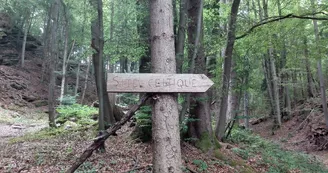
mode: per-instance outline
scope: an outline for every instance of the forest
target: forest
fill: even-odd
[[[326,92],[328,87],[328,0],[120,0],[0,0],[0,172],[81,172],[85,173],[104,172],[121,172],[129,173],[144,172],[167,173],[197,172],[250,173],[256,172],[281,173],[328,173],[328,113]]]

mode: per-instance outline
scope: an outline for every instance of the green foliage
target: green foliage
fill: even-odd
[[[193,160],[193,164],[197,165],[198,169],[198,171],[202,172],[207,170],[208,168],[208,167],[207,163],[202,160]]]
[[[72,121],[74,121],[81,125],[91,125],[96,123],[97,122],[92,119],[93,118],[92,116],[98,113],[98,109],[96,108],[85,105],[78,104],[75,104],[71,105],[62,105],[60,106],[56,109],[59,114],[56,120],[58,122],[63,123],[69,120]]]
[[[137,103],[139,99],[139,95],[138,94],[128,93],[124,93],[122,94],[118,94],[118,96],[117,96],[119,99],[121,104],[126,105],[130,105],[135,104]]]
[[[151,140],[152,136],[152,130],[151,111],[151,106],[142,106],[136,113],[135,118],[136,116],[136,123],[137,127],[135,132],[136,133],[132,135],[134,139],[135,138],[139,138],[141,141],[146,142]]]
[[[71,105],[76,104],[76,97],[78,96],[64,95],[62,101],[62,103],[60,104],[65,105]],[[59,100],[59,99],[60,98],[56,99]]]
[[[279,173],[288,172],[291,170],[300,170],[303,172],[313,172],[322,173],[328,171],[325,167],[314,158],[308,155],[301,153],[297,153],[289,151],[285,151],[277,145],[258,136],[251,133],[252,132],[237,129],[233,129],[231,136],[231,141],[238,144],[243,146],[239,149],[233,149],[234,152],[240,156],[245,159],[257,154],[261,155],[263,164],[266,164],[269,168],[268,172],[273,173]]]

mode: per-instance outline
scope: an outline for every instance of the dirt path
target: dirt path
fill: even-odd
[[[0,107],[0,143],[2,143],[7,142],[10,138],[17,137],[21,136],[27,133],[30,133],[38,131],[48,126],[46,122],[46,121],[38,119],[33,118],[30,116],[25,117],[25,116],[14,111],[4,109]]]

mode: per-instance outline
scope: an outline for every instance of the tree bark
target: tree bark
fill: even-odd
[[[203,44],[203,34],[202,17],[202,13],[203,3],[198,0],[189,0],[190,8],[188,11],[189,20],[188,27],[188,44],[191,45],[195,49],[189,49],[189,53],[191,61],[194,61],[194,67],[190,67],[191,69],[190,73],[202,74],[206,74],[206,61]],[[189,137],[193,138],[197,138],[199,143],[208,142],[212,142],[212,129],[211,122],[210,107],[208,97],[208,93],[200,93],[192,94],[190,102],[192,103],[190,107],[190,118],[197,119],[197,121],[190,122],[188,125],[188,133]],[[204,151],[211,148],[200,148]],[[208,144],[213,147],[212,143]],[[195,58],[194,60],[191,58]]]
[[[303,41],[304,45],[304,49],[305,65],[307,77],[307,91],[308,95],[307,93],[308,98],[310,98],[314,97],[314,85],[312,79],[311,66],[311,62],[309,60],[309,53],[307,43],[307,39],[305,36]]]
[[[68,51],[69,32],[69,24],[67,10],[65,4],[63,4],[64,8],[65,24],[64,28],[65,32],[64,51],[63,55],[62,72],[61,91],[60,89],[60,103],[61,105],[63,100],[65,88],[66,74],[66,63]]]
[[[278,78],[276,74],[275,64],[275,60],[273,56],[273,48],[269,48],[270,67],[271,75],[272,75],[273,91],[274,106],[275,110],[276,118],[278,124],[277,124],[280,128],[281,124],[281,115],[280,108],[279,95],[278,82]]]
[[[50,52],[48,53],[50,62],[49,67],[49,71],[50,77],[49,75],[50,83],[49,81],[48,101],[49,121],[49,125],[50,127],[54,127],[56,126],[55,121],[55,115],[56,117],[55,108],[55,80],[56,76],[54,72],[56,67],[57,57],[58,59],[57,50],[57,37],[58,21],[59,9],[60,1],[58,0],[54,0],[52,6],[52,12],[50,13],[51,17],[50,16],[51,20],[49,27],[50,36],[49,41],[49,45],[48,47]]]
[[[181,173],[181,151],[180,144],[179,121],[177,102],[176,97],[172,94],[157,94],[154,98],[152,108],[152,126],[153,148],[153,157],[154,173],[168,173],[172,172],[177,173]],[[150,3],[150,17],[151,39],[151,55],[152,73],[176,73],[176,65],[174,45],[173,20],[172,0],[152,0]]]
[[[84,88],[82,94],[81,100],[81,104],[83,104],[83,103],[85,96],[86,91],[88,82],[88,79],[90,68],[91,61],[88,56],[87,60],[87,64],[88,62],[87,67],[87,68],[85,76]]]
[[[75,85],[74,96],[76,97],[78,93],[79,86],[80,76],[80,68],[81,62],[79,61],[78,63],[76,75],[76,80]]]
[[[30,21],[32,16],[33,15],[29,13],[31,12],[27,12],[26,18],[24,23],[25,23],[24,37],[23,40],[21,56],[21,67],[24,67],[25,63],[25,51],[27,36],[29,28],[31,22]]]
[[[187,18],[187,14],[188,0],[180,0],[180,4],[179,23],[178,34],[177,38],[176,51],[177,71],[177,73],[182,73],[182,68],[184,57],[184,51],[186,30]]]
[[[328,113],[326,97],[326,90],[324,78],[322,72],[322,70],[321,57],[317,62],[318,75],[320,84],[321,98],[323,109],[326,126],[326,129],[328,129]],[[313,20],[313,24],[314,28],[315,38],[317,46],[318,48],[318,43],[320,38],[319,37],[319,32],[318,25],[316,20]],[[311,0],[311,5],[313,9],[315,5],[315,0]],[[319,51],[318,49],[320,56],[320,48]]]
[[[225,130],[226,120],[227,106],[228,98],[229,84],[231,73],[231,65],[233,49],[235,38],[236,23],[238,10],[240,2],[240,0],[234,0],[232,4],[230,17],[229,24],[226,49],[225,48],[224,69],[223,75],[222,90],[221,103],[219,116],[218,120],[216,124],[215,134],[216,136],[219,140],[223,140]]]

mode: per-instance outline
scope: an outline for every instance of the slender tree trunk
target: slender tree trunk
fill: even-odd
[[[244,96],[244,110],[245,124],[245,128],[248,129],[249,129],[249,116],[248,111],[249,111],[248,107],[249,109],[248,104],[248,93],[249,92],[245,91]]]
[[[184,56],[185,37],[186,33],[187,15],[188,0],[180,0],[180,5],[179,24],[177,40],[176,49],[177,69],[177,73],[182,73],[182,68]]]
[[[231,73],[231,65],[233,49],[235,38],[236,23],[238,10],[240,2],[240,0],[234,0],[232,4],[230,17],[228,29],[227,44],[225,51],[224,66],[222,89],[221,104],[219,116],[218,120],[216,124],[215,134],[216,136],[219,140],[223,140],[225,130],[226,122],[227,105],[228,99],[229,84]]]
[[[50,27],[49,32],[50,30],[49,47],[49,58],[50,62],[49,67],[49,71],[50,77],[49,75],[50,83],[49,81],[48,101],[49,121],[49,126],[51,127],[56,127],[55,120],[55,80],[56,76],[54,72],[56,67],[57,57],[57,39],[58,19],[60,0],[55,0],[52,5],[51,20],[50,25],[47,27]]]
[[[75,88],[74,92],[74,96],[77,96],[79,87],[80,74],[80,70],[81,62],[79,61],[78,63],[76,77]]]
[[[189,18],[188,29],[188,44],[193,45],[193,49],[189,49],[189,53],[191,61],[193,61],[190,69],[190,73],[202,74],[206,74],[206,63],[204,49],[202,43],[203,43],[202,14],[203,2],[199,2],[199,0],[189,0],[190,8],[188,11]],[[201,93],[193,94],[189,98],[193,106],[190,107],[190,117],[198,120],[188,123],[188,131],[189,137],[193,138],[197,138],[199,143],[209,142],[208,145],[212,147],[212,129],[211,122],[210,107],[208,98],[208,93]],[[204,151],[212,149],[210,148],[201,148]]]
[[[324,78],[322,73],[322,69],[321,58],[320,58],[317,63],[318,74],[319,78],[320,85],[321,97],[323,109],[325,120],[327,130],[328,128],[328,112],[327,105],[326,94],[326,90]],[[319,32],[318,25],[316,20],[313,20],[314,31],[315,35],[316,44],[318,45],[320,43],[318,43],[320,38],[319,37]],[[313,9],[315,5],[315,0],[311,0],[311,5]],[[320,54],[320,48],[319,50],[319,56]]]
[[[67,16],[66,15],[68,14],[65,14],[65,27],[64,25],[65,30],[65,34],[64,49],[63,59],[62,68],[62,79],[61,84],[60,97],[59,101],[60,99],[60,103],[61,105],[63,100],[65,88],[66,74],[66,63],[68,51],[69,32],[69,25]]]
[[[291,117],[291,104],[290,93],[288,77],[289,77],[287,74],[286,79],[287,82],[285,88],[286,92],[285,90],[286,98],[286,107],[287,111],[288,115],[287,113],[288,117],[286,118],[290,119]]]
[[[156,98],[153,102],[152,111],[152,126],[153,148],[153,173],[168,173],[172,172],[177,173],[181,173],[181,155],[180,142],[179,123],[178,106],[176,97],[172,94],[157,94]],[[176,65],[174,45],[173,20],[172,0],[152,0],[150,3],[150,17],[151,39],[151,55],[152,73],[176,73]]]
[[[31,15],[28,11],[25,21],[25,26],[24,35],[21,53],[21,67],[24,67],[25,63],[25,50],[27,38],[28,31],[29,29]]]
[[[273,48],[269,48],[270,65],[270,69],[272,77],[273,87],[273,96],[275,107],[274,106],[275,110],[276,118],[279,128],[281,125],[281,115],[280,108],[279,95],[278,82],[278,78],[276,72],[275,65],[275,61],[273,53]]]
[[[303,41],[304,45],[304,49],[305,65],[307,77],[307,91],[308,95],[307,93],[308,98],[314,97],[314,87],[313,89],[314,85],[312,79],[311,67],[311,63],[308,58],[309,54],[307,43],[307,38],[305,37]]]
[[[88,57],[87,64],[88,62],[87,67],[87,68],[85,76],[84,88],[82,94],[81,100],[81,104],[83,104],[83,103],[85,96],[86,91],[88,82],[88,79],[90,68],[91,61]]]
[[[236,88],[236,82],[235,77],[236,79],[236,73],[234,69],[235,67],[235,62],[232,60],[231,74],[229,91],[228,96],[227,116],[227,122],[234,118],[235,113],[237,110],[238,98],[237,93],[235,90]]]
[[[111,125],[115,123],[115,119],[113,114],[110,114],[110,112],[114,112],[111,109],[108,96],[107,93],[107,87],[104,73],[103,52],[104,41],[103,34],[103,17],[102,4],[102,0],[90,0],[91,4],[96,11],[97,9],[98,15],[92,22],[92,48],[96,51],[93,55],[93,62],[95,73],[97,91],[99,102],[99,130],[102,131],[107,128]]]
[[[190,58],[189,63],[189,68],[188,72],[192,74],[194,73],[195,69],[195,61],[197,57],[199,47],[202,28],[202,22],[203,4],[203,0],[199,0],[199,5],[196,1],[189,0],[188,3],[192,4],[195,6],[189,5],[192,6],[188,9],[188,13],[189,17],[194,22],[189,22],[188,31],[189,39],[188,39],[192,46],[193,44],[193,49],[189,49],[189,54]],[[179,118],[181,123],[186,113],[190,106],[190,98],[191,94],[189,93],[185,95],[184,103],[183,103],[181,112]],[[196,33],[194,37],[195,37],[193,40],[193,33]]]

